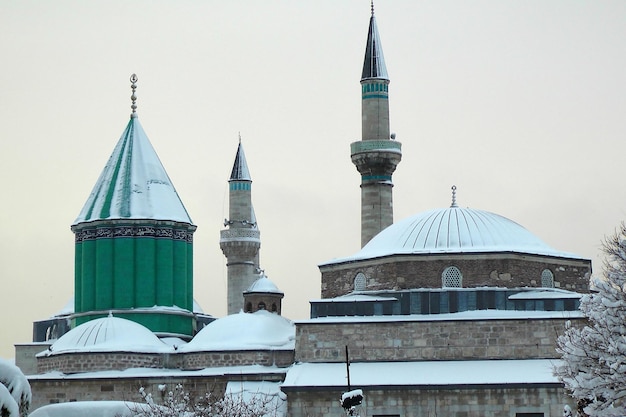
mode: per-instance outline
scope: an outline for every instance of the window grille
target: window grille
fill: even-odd
[[[554,277],[552,272],[548,269],[544,269],[541,274],[541,286],[545,288],[553,288],[554,286]]]
[[[447,287],[458,288],[462,287],[462,281],[463,277],[459,269],[454,266],[450,266],[445,269],[442,274],[442,287]]]
[[[356,276],[354,280],[354,291],[364,291],[366,288],[366,276],[361,272],[359,272]]]

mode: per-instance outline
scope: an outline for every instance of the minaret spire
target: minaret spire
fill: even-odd
[[[241,140],[241,135],[239,135],[239,142],[235,159],[229,180],[229,218],[224,221],[225,229],[220,232],[220,246],[227,259],[228,288],[227,290],[228,314],[234,314],[243,309],[244,304],[243,293],[258,279],[260,239],[260,232],[257,225],[251,198],[251,186],[252,182]]]
[[[363,246],[382,230],[393,223],[392,188],[392,175],[401,159],[401,143],[393,140],[396,136],[390,133],[389,118],[389,99],[388,88],[390,81],[388,75],[374,12],[373,0],[371,6],[372,15],[370,19],[361,80],[362,100],[362,140],[351,144],[351,158],[361,176],[361,245]]]

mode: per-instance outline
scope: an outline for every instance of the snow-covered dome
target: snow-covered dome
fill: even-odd
[[[333,260],[328,264],[349,260],[357,260],[399,254],[423,254],[460,253],[515,252],[580,259],[579,256],[555,250],[516,222],[497,214],[481,210],[457,207],[454,203],[452,207],[426,211],[407,218],[392,225],[382,231],[353,256],[339,260]]]
[[[76,327],[65,334],[56,341],[45,354],[50,355],[73,352],[115,351],[136,352],[164,352],[173,351],[173,348],[160,341],[149,329],[135,322],[117,317],[109,316],[104,318],[95,319]]]
[[[267,276],[263,274],[260,278],[255,281],[243,294],[250,293],[278,294],[285,295]]]
[[[194,351],[229,350],[276,349],[294,349],[295,325],[289,320],[279,315],[263,310],[252,313],[246,313],[242,312],[230,315],[212,322],[205,327],[187,344],[178,349],[183,352]]]

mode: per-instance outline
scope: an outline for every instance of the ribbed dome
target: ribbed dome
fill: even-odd
[[[115,351],[136,352],[160,352],[173,350],[172,348],[162,342],[147,328],[130,320],[111,316],[103,318],[92,320],[73,329],[58,339],[46,353],[49,355],[53,354],[73,352]]]
[[[291,321],[279,315],[262,310],[254,313],[240,313],[227,316],[212,322],[205,327],[187,344],[180,347],[178,351],[242,350],[259,349],[294,349],[295,327]]]
[[[555,250],[517,223],[500,215],[480,210],[455,206],[423,212],[405,219],[390,226],[377,235],[356,254],[348,258],[330,261],[327,264],[350,260],[357,260],[397,254],[418,254],[508,252],[515,252],[572,258],[580,259],[579,256]]]

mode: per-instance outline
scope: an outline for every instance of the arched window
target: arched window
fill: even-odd
[[[246,305],[246,312],[252,312],[252,306],[251,302],[248,302]]]
[[[545,288],[553,288],[554,286],[554,277],[552,272],[548,269],[544,269],[541,274],[541,286]]]
[[[277,308],[276,303],[273,303],[272,306],[272,312],[277,312]]]
[[[442,277],[442,287],[447,287],[458,288],[462,287],[462,275],[460,271],[456,266],[450,266],[443,270]]]
[[[265,310],[266,308],[266,304],[263,302],[259,302],[258,306],[258,310]]]
[[[355,276],[354,283],[354,291],[364,291],[366,288],[366,276],[361,272],[360,272]]]

